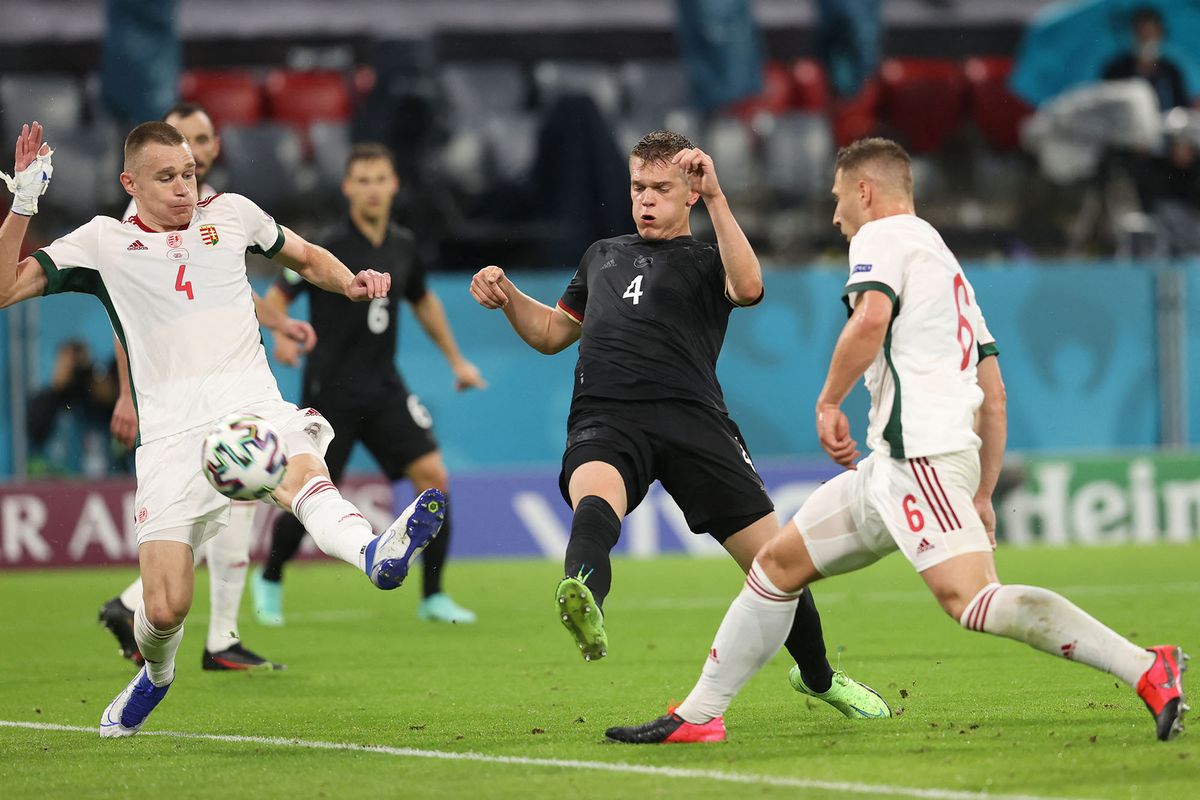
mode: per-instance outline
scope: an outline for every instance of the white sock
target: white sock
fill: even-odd
[[[296,495],[292,505],[293,512],[322,551],[328,555],[365,569],[365,549],[374,537],[371,525],[355,506],[343,498],[332,482],[327,477],[319,476],[307,482]]]
[[[183,637],[183,623],[165,632],[151,626],[145,615],[144,606],[140,601],[134,615],[134,635],[140,651],[146,662],[147,673],[152,683],[157,686],[165,686],[173,680],[175,672],[175,657]]]
[[[239,643],[238,624],[239,609],[248,570],[253,521],[257,510],[257,503],[234,502],[231,507],[230,520],[227,527],[207,542],[207,558],[210,575],[211,610],[206,647],[211,653],[219,652]]]
[[[135,610],[142,604],[143,586],[140,576],[124,590],[119,594],[120,602],[128,609]]]
[[[981,590],[964,611],[959,623],[965,628],[1018,640],[1044,652],[1080,662],[1106,672],[1136,688],[1139,679],[1154,662],[1155,654],[1130,642],[1055,592],[1040,587],[992,583]]]
[[[699,680],[684,702],[674,712],[688,722],[702,724],[723,715],[735,695],[750,678],[770,660],[783,645],[792,626],[799,593],[787,594],[775,587],[755,560],[748,574],[742,590],[730,607],[719,628]]]

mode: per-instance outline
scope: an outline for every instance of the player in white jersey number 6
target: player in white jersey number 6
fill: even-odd
[[[850,275],[842,297],[852,313],[835,348],[816,410],[817,435],[827,454],[848,470],[817,489],[783,530],[758,553],[743,590],[724,617],[697,685],[675,712],[642,725],[608,729],[609,739],[631,743],[696,740],[686,730],[719,720],[740,688],[774,656],[788,633],[798,593],[818,579],[857,570],[898,549],[913,564],[944,610],[966,629],[1016,639],[1042,651],[1092,666],[1131,685],[1154,716],[1157,739],[1165,740],[1179,733],[1185,706],[1180,678],[1187,658],[1177,645],[1139,648],[1050,589],[998,582],[993,558],[995,517],[991,502],[1006,444],[1006,399],[995,346],[969,281],[935,229],[915,215],[910,158],[903,148],[890,140],[874,138],[856,142],[838,152],[833,190],[837,203],[833,221],[850,243]],[[859,377],[864,377],[872,399],[867,436],[870,454],[862,461],[841,405]]]
[[[146,664],[101,716],[100,734],[108,738],[135,734],[172,684],[175,659],[193,592],[193,550],[220,532],[229,519],[230,501],[209,486],[200,469],[201,443],[210,425],[228,413],[248,411],[268,419],[283,435],[291,457],[284,481],[271,497],[279,506],[291,509],[325,553],[358,567],[382,590],[402,583],[412,560],[437,533],[444,515],[444,497],[436,489],[425,492],[379,537],[363,516],[330,482],[323,455],[334,433],[320,413],[284,402],[267,364],[245,269],[245,252],[256,251],[276,259],[318,287],[362,302],[388,295],[390,276],[369,269],[354,273],[329,253],[282,227],[249,200],[236,194],[217,195],[198,204],[194,159],[184,135],[163,121],[140,124],[127,136],[122,184],[137,203],[138,216],[124,222],[100,216],[21,261],[18,249],[50,179],[52,153],[37,122],[24,126],[16,144],[14,178],[4,178],[15,195],[12,210],[0,228],[0,308],[46,294],[72,291],[93,294],[103,303],[128,356],[131,383],[139,417],[140,443],[136,456],[136,521],[143,592],[134,620],[136,642]]]

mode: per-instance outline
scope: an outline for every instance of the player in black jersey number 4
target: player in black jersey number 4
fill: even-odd
[[[498,266],[488,266],[472,277],[471,294],[485,308],[502,309],[517,334],[540,353],[555,354],[579,340],[580,346],[559,489],[575,511],[555,610],[588,661],[606,656],[608,643],[601,607],[611,586],[610,552],[618,540],[622,518],[638,505],[657,478],[681,508],[693,533],[707,533],[720,542],[745,572],[759,550],[780,529],[773,507],[738,429],[726,410],[715,367],[732,309],[758,304],[764,293],[759,263],[720,189],[712,159],[679,134],[659,130],[644,137],[629,155],[630,189],[637,234],[598,241],[589,248],[555,309],[522,294]],[[874,691],[830,667],[826,657],[819,616],[809,592],[802,593],[786,647],[797,663],[789,678],[795,690],[826,700],[848,717],[890,717],[889,707]],[[665,737],[724,739],[724,726],[718,719],[700,731],[667,716]],[[690,236],[689,213],[703,198],[716,231],[716,246]]]
[[[317,334],[317,344],[307,358],[303,380],[303,403],[320,410],[338,432],[325,455],[332,480],[339,481],[355,441],[361,441],[390,481],[411,480],[417,493],[433,487],[448,492],[448,475],[432,430],[432,418],[416,396],[410,393],[395,366],[400,303],[407,300],[421,326],[447,358],[459,390],[487,386],[478,369],[459,352],[439,297],[427,287],[412,233],[390,222],[390,211],[399,186],[391,152],[380,144],[362,143],[350,150],[342,189],[349,202],[349,216],[327,231],[319,242],[340,257],[372,266],[392,276],[390,295],[367,304],[355,304],[317,292],[309,293],[311,322]],[[263,624],[282,625],[282,568],[300,547],[305,531],[293,515],[281,515],[274,526],[271,551],[263,570],[255,573],[252,584],[257,619]],[[450,540],[450,519],[448,513],[439,536],[422,552],[424,598],[418,609],[419,618],[438,622],[471,623],[476,614],[460,606],[440,587]],[[267,303],[282,312],[309,284],[284,277],[268,292]],[[300,353],[296,343],[276,336],[276,357],[286,364],[297,364]]]

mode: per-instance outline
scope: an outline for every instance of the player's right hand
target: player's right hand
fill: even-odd
[[[387,273],[382,273],[372,269],[365,269],[355,274],[350,284],[346,287],[345,294],[351,301],[362,301],[383,298],[387,297],[391,286],[391,275]]]
[[[475,274],[471,280],[470,291],[475,300],[481,305],[489,309],[496,309],[505,307],[515,292],[515,287],[507,278],[503,270],[499,266],[489,265]]]
[[[15,150],[15,167],[14,174],[22,171],[29,166],[37,155],[45,155],[49,153],[50,149],[48,144],[43,143],[43,126],[36,121],[31,124],[23,125],[21,133],[17,138]]]
[[[110,429],[114,437],[127,448],[132,448],[136,439],[138,422],[136,412],[131,395],[122,392],[117,398],[111,420]]]
[[[974,499],[974,506],[979,516],[983,523],[992,549],[996,550],[996,540],[995,536],[996,524],[996,517],[993,504],[991,498],[980,498],[978,497]]]
[[[851,437],[848,419],[840,407],[828,405],[817,407],[817,434],[822,447],[836,463],[848,469],[855,469],[855,462],[861,454],[858,450],[856,441]]]

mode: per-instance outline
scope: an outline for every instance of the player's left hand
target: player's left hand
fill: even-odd
[[[463,391],[469,389],[486,389],[488,384],[477,367],[471,362],[464,359],[452,365],[452,369],[455,377],[455,387],[457,391]]]
[[[717,178],[713,161],[709,155],[697,148],[680,150],[672,159],[672,163],[683,169],[688,180],[689,190],[700,194],[706,201],[719,196],[722,192]]]
[[[299,345],[299,354],[306,354],[312,350],[317,342],[317,335],[312,325],[308,321],[291,318],[285,318],[282,324],[273,331],[277,336],[287,339]]]
[[[391,275],[370,269],[366,269],[356,273],[345,291],[346,296],[353,301],[363,301],[387,297],[391,284]]]
[[[996,517],[993,504],[990,497],[986,498],[975,497],[974,501],[974,505],[977,512],[983,523],[992,549],[996,550],[996,538],[995,534],[996,524]]]
[[[817,431],[819,440],[823,448],[836,463],[848,469],[856,469],[855,462],[861,454],[858,450],[856,441],[850,436],[850,429],[847,416],[838,406],[826,405],[817,407]]]

